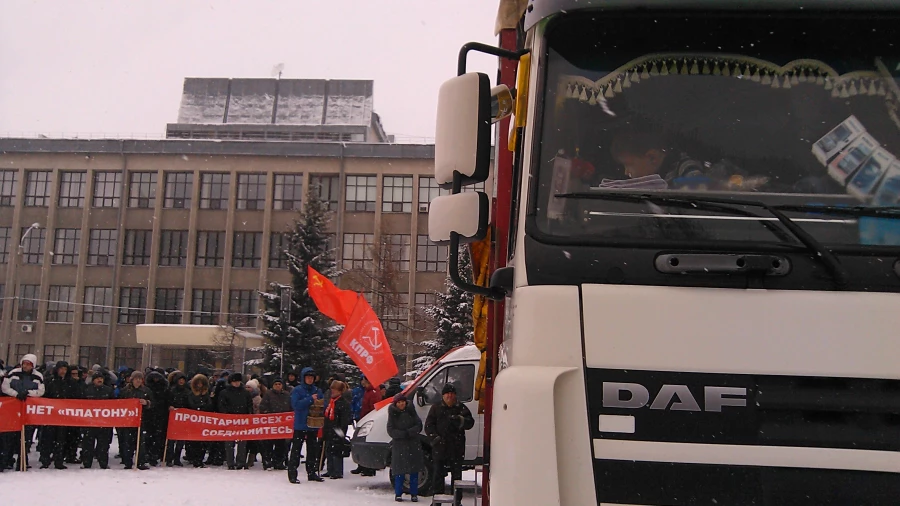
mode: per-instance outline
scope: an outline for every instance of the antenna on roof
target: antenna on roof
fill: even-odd
[[[284,63],[277,63],[272,69],[271,75],[280,79],[285,66]]]

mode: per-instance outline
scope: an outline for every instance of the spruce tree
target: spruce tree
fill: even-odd
[[[435,338],[421,342],[424,349],[424,354],[413,361],[415,369],[421,372],[428,368],[431,364],[453,348],[473,343],[474,333],[472,316],[473,304],[473,295],[458,288],[448,276],[445,280],[445,292],[436,294],[436,304],[424,310],[428,317],[432,320],[435,331]],[[467,281],[471,281],[471,261],[467,246],[460,247],[459,264],[460,276]]]
[[[333,280],[339,273],[333,253],[329,245],[326,227],[331,218],[331,213],[315,191],[309,191],[304,209],[299,214],[289,234],[287,247],[283,253],[287,259],[291,275],[292,301],[289,322],[281,318],[281,290],[284,285],[272,282],[269,292],[261,292],[265,310],[263,317],[266,329],[261,333],[268,339],[263,349],[263,358],[258,365],[266,371],[280,372],[282,359],[284,363],[284,373],[298,367],[312,366],[321,377],[327,377],[340,353],[335,346],[342,327],[320,313],[308,293],[307,265]],[[284,346],[284,357],[281,356],[282,342]]]

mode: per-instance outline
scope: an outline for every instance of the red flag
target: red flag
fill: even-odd
[[[397,374],[398,368],[388,344],[382,325],[372,309],[364,299],[360,298],[353,311],[350,319],[338,341],[338,347],[349,355],[369,381],[374,385],[380,384]]]
[[[320,312],[333,319],[339,324],[347,325],[359,297],[356,292],[349,290],[342,290],[336,287],[329,279],[308,265],[308,291]]]

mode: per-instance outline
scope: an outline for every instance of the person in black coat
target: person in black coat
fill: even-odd
[[[405,476],[409,474],[411,500],[417,502],[419,473],[425,471],[424,455],[420,439],[423,424],[415,409],[408,401],[407,397],[400,393],[395,396],[392,403],[388,408],[387,432],[391,439],[391,473],[394,477],[395,491],[395,500],[402,501],[402,493]]]
[[[41,428],[39,445],[41,469],[48,469],[52,461],[56,469],[67,469],[64,464],[65,456],[66,441],[69,431],[69,427],[63,426],[46,426]],[[69,364],[64,361],[59,361],[53,369],[46,384],[44,397],[51,399],[73,399],[73,387],[68,374]]]
[[[144,375],[140,371],[136,371],[131,374],[129,384],[124,387],[119,395],[119,399],[137,399],[142,406],[141,415],[141,425],[140,429],[132,428],[118,428],[117,432],[122,433],[120,452],[125,469],[133,469],[135,452],[138,453],[137,470],[148,470],[149,456],[146,447],[147,433],[150,426],[151,417],[146,414],[155,402],[152,391],[144,383]],[[138,446],[138,430],[142,431]]]
[[[228,378],[229,386],[219,393],[218,412],[228,414],[253,414],[253,402],[252,395],[243,386],[241,373],[234,373]],[[229,470],[245,469],[247,462],[247,441],[227,441],[224,446],[227,465]],[[235,443],[237,443],[237,460],[235,460]]]
[[[324,425],[322,429],[323,444],[325,444],[325,453],[327,461],[327,476],[331,479],[343,479],[343,468],[345,437],[348,427],[351,423],[351,406],[343,394],[350,390],[347,384],[338,380],[333,380],[330,389],[331,394],[324,413]]]
[[[290,394],[285,390],[283,380],[277,377],[272,380],[272,388],[267,391],[260,404],[259,408],[260,414],[283,413],[293,413],[290,401]],[[264,469],[273,468],[277,470],[286,470],[287,446],[290,440],[284,439],[263,440],[263,465]]]
[[[174,371],[171,375],[171,383],[169,395],[170,402],[169,411],[187,408],[188,399],[191,393],[186,384],[187,380],[185,374],[180,371]],[[182,467],[181,455],[185,445],[185,441],[177,441],[169,440],[166,452],[166,466],[169,467],[175,466]]]
[[[91,468],[95,457],[101,469],[108,469],[109,449],[112,439],[112,428],[102,427],[91,427],[82,429],[82,447],[81,458],[83,467],[87,469]],[[86,386],[83,391],[83,398],[91,400],[109,400],[114,399],[114,391],[112,387],[105,384],[105,374],[98,372],[93,374],[91,384]]]
[[[81,448],[82,436],[82,431],[80,427],[69,427],[66,438],[65,451],[65,462],[72,464],[81,464],[83,460],[78,458],[78,449]],[[70,364],[69,371],[69,379],[71,383],[71,390],[70,394],[72,399],[82,399],[84,394],[85,388],[89,385],[84,381],[83,372],[83,368],[75,364]]]
[[[449,467],[451,474],[451,478],[454,482],[461,479],[462,471],[462,463],[465,455],[466,439],[465,432],[474,426],[474,419],[469,409],[463,404],[458,402],[455,387],[452,383],[447,383],[442,390],[442,400],[431,407],[426,418],[425,427],[426,434],[432,437],[432,451],[435,494],[444,494],[446,472]]]
[[[197,374],[192,379],[190,383],[190,392],[187,398],[186,405],[187,409],[198,411],[210,412],[214,411],[213,401],[210,395],[209,384],[209,379],[204,374]],[[189,441],[187,445],[186,458],[195,468],[200,467],[205,467],[204,460],[209,444],[202,441]]]
[[[146,385],[153,393],[155,402],[148,408],[145,416],[149,416],[149,424],[147,434],[147,448],[150,466],[156,466],[162,458],[165,446],[169,407],[171,402],[168,382],[162,372],[155,370],[146,375]]]

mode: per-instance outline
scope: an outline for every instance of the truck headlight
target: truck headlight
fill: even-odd
[[[374,420],[369,420],[371,421],[366,422],[360,426],[357,430],[355,434],[356,437],[364,437],[368,435],[374,424]]]

